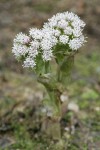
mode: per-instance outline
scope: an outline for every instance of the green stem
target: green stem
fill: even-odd
[[[46,133],[47,135],[56,140],[59,140],[61,137],[61,131],[60,124],[60,120],[62,116],[60,115],[62,114],[61,111],[61,104],[60,97],[61,93],[60,90],[57,89],[58,87],[56,83],[57,82],[53,82],[52,79],[43,77],[39,77],[38,80],[38,81],[44,85],[48,93],[50,100],[49,98],[50,102],[50,103],[53,109],[53,115],[50,120],[48,117],[43,121],[42,126],[42,131]]]
[[[42,83],[45,87],[47,91],[49,96],[50,102],[55,111],[55,115],[58,116],[62,117],[61,116],[61,99],[60,101],[61,92],[58,88],[58,86],[56,82],[54,82],[54,80],[49,78],[43,77],[39,77],[38,80],[38,82]]]

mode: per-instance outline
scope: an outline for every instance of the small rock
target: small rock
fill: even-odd
[[[100,107],[95,107],[95,110],[99,112],[100,111]]]
[[[47,116],[50,117],[54,116],[53,115],[52,112],[47,112]]]
[[[64,93],[60,96],[61,102],[69,101],[68,100],[68,95],[65,93]]]
[[[15,143],[16,142],[12,139],[8,137],[2,137],[4,138],[0,138],[0,148],[6,148]]]
[[[68,105],[68,110],[70,110],[76,112],[76,113],[79,112],[79,108],[77,104],[73,102],[70,102]]]
[[[65,131],[69,131],[71,130],[67,127],[65,127]]]
[[[72,124],[71,129],[71,134],[74,134],[75,132],[75,128]]]

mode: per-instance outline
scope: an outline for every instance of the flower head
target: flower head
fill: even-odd
[[[31,68],[35,67],[36,63],[35,62],[31,57],[27,57],[25,61],[24,62],[23,67],[31,67]]]
[[[83,34],[83,30],[85,26],[85,23],[75,14],[71,12],[65,12],[63,13],[58,13],[48,20],[48,22],[44,24],[42,29],[32,28],[29,31],[29,36],[25,34],[21,33],[17,34],[17,36],[15,37],[12,51],[16,57],[16,58],[20,58],[20,56],[24,56],[23,66],[25,67],[29,67],[33,68],[36,65],[37,61],[37,55],[41,55],[41,59],[43,59],[43,61],[50,61],[53,57],[55,58],[56,53],[53,53],[58,50],[55,48],[59,48],[56,46],[61,44],[63,47],[65,44],[66,51],[74,51],[79,49],[84,43],[86,41],[84,36]],[[63,49],[62,52],[63,54]]]
[[[69,39],[70,38],[66,35],[62,35],[59,37],[59,41],[64,44],[67,44]]]
[[[14,43],[13,46],[12,51],[17,59],[18,57],[23,56],[27,53],[28,53],[29,49],[26,45],[23,45],[18,43]]]
[[[42,35],[43,35],[41,31],[42,30],[40,30],[36,28],[31,28],[29,31],[30,36],[34,39],[37,40],[41,40],[42,39]]]
[[[26,35],[21,32],[22,33],[17,34],[15,39],[14,40],[15,43],[26,44],[30,41],[30,37]]]
[[[78,49],[84,44],[85,40],[85,39],[82,32],[85,25],[85,23],[75,14],[71,12],[72,13],[68,12],[63,12],[65,13],[58,13],[55,15],[50,19],[48,19],[48,23],[44,24],[44,28],[48,28],[52,30],[56,30],[57,33],[57,29],[60,33],[61,34],[57,37],[59,37],[59,41],[65,45],[68,44],[71,50],[76,50]]]

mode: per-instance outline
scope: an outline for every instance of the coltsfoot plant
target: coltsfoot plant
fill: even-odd
[[[48,20],[48,22],[44,24],[42,29],[32,28],[29,31],[29,35],[24,34],[20,33],[15,37],[12,51],[17,59],[23,63],[23,67],[31,68],[31,69],[35,74],[38,82],[42,83],[45,87],[48,93],[49,97],[50,98],[44,98],[43,103],[44,107],[42,111],[43,111],[45,115],[43,123],[42,128],[41,130],[47,132],[45,133],[55,138],[60,138],[61,136],[61,131],[60,122],[63,117],[64,113],[66,113],[67,107],[65,102],[67,98],[66,93],[66,88],[68,80],[70,77],[70,73],[72,69],[74,61],[74,57],[80,47],[83,46],[86,41],[85,39],[86,39],[83,34],[83,30],[85,26],[85,23],[75,14],[71,12],[66,12],[62,13],[58,13]]]

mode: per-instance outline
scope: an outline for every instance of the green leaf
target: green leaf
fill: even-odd
[[[58,80],[64,84],[65,86],[70,80],[70,75],[73,67],[74,61],[74,56],[65,56],[62,62],[59,66],[58,73]]]
[[[60,70],[66,74],[69,74],[73,67],[74,61],[74,57],[72,56],[65,56],[61,65],[60,66]]]
[[[45,72],[46,74],[51,72],[50,62],[48,61],[46,62],[45,63]]]
[[[45,72],[45,63],[42,58],[41,54],[39,54],[36,58],[36,65],[35,70],[38,75],[44,74]]]
[[[51,68],[50,67],[50,62],[48,61],[43,61],[42,55],[40,53],[36,58],[36,64],[35,71],[38,75],[42,75],[50,73]]]

